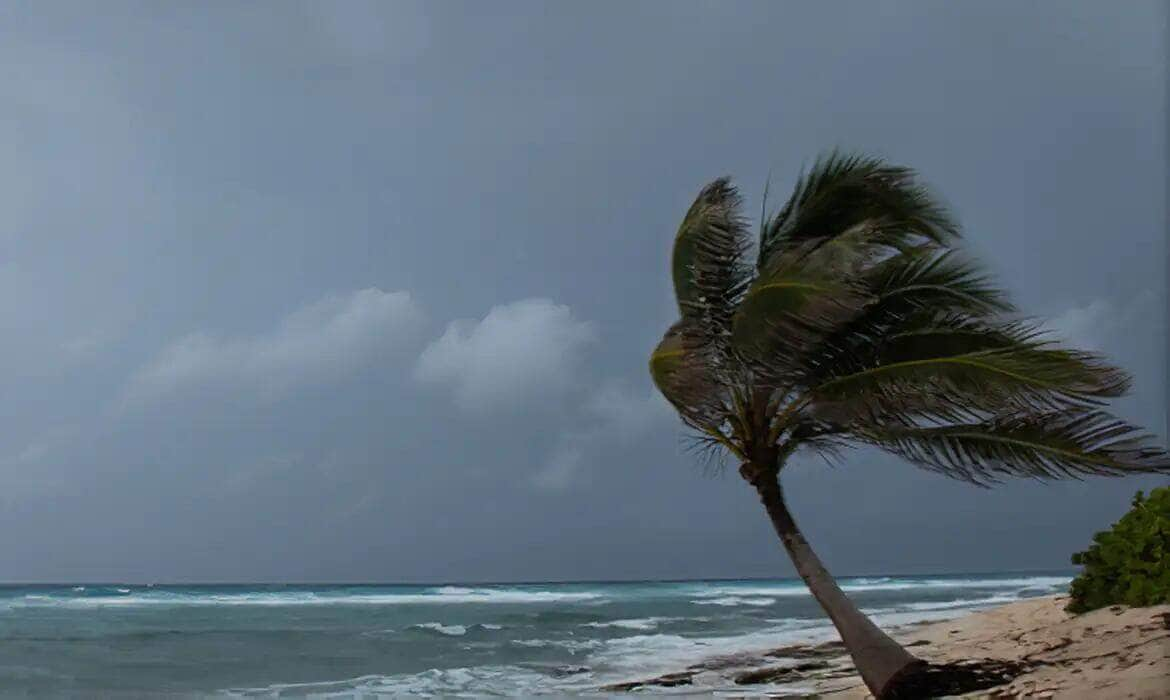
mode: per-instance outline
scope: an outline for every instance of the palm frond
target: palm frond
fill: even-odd
[[[902,247],[918,241],[945,244],[957,237],[959,229],[941,204],[923,187],[917,183],[913,170],[888,164],[877,158],[832,152],[816,161],[809,171],[801,176],[790,198],[777,214],[766,222],[760,240],[759,268],[764,270],[778,251],[801,242],[829,239],[859,225],[867,225],[877,234],[877,239],[886,245]]]
[[[719,178],[702,189],[686,215],[677,232],[672,259],[672,270],[676,296],[681,315],[690,322],[689,334],[717,355],[724,355],[732,317],[737,303],[751,281],[754,269],[743,259],[750,245],[747,223],[740,214],[741,197],[727,178]]]
[[[964,419],[976,415],[1026,409],[1040,411],[1099,404],[1102,400],[1125,394],[1131,382],[1128,375],[1092,354],[1057,348],[1034,338],[1034,332],[1026,325],[991,326],[970,322],[948,326],[939,325],[891,335],[880,340],[869,353],[851,356],[852,363],[840,358],[831,371],[846,371],[827,379],[810,391],[814,414],[824,420],[875,422],[899,415],[909,420],[923,418],[945,421]]]
[[[1006,477],[1031,477],[1040,479],[1077,478],[1092,475],[1120,476],[1129,474],[1170,472],[1170,459],[1163,450],[1150,444],[1151,438],[1135,427],[1102,411],[1067,410],[1042,414],[1024,414],[977,423],[934,427],[868,427],[858,435],[863,440],[902,457],[923,468],[983,486],[998,483]]]
[[[649,369],[655,385],[688,425],[701,432],[718,428],[726,421],[729,410],[725,396],[726,388],[717,381],[715,372],[711,365],[709,356],[691,349],[688,334],[692,324],[684,319],[672,325],[650,356]]]
[[[894,307],[901,305],[907,307],[958,310],[981,314],[1012,312],[1014,308],[1003,292],[992,284],[990,278],[973,262],[965,259],[955,250],[940,250],[930,247],[915,247],[890,257],[866,272],[864,281],[876,298],[876,303]]]
[[[801,357],[803,384],[813,387],[833,374],[864,365],[861,359],[872,355],[874,350],[889,338],[911,328],[920,329],[924,318],[931,319],[946,314],[956,318],[984,319],[993,318],[1014,309],[1003,293],[993,286],[974,264],[962,260],[953,252],[917,247],[890,257],[861,272],[857,286],[866,290],[870,299],[858,313],[824,337],[816,347],[809,348]],[[972,331],[971,335],[988,335],[986,325]],[[949,323],[947,331],[958,332]]]
[[[740,358],[746,360],[762,378],[779,378],[789,376],[801,357],[864,307],[868,300],[864,289],[855,282],[856,273],[863,268],[871,253],[867,229],[856,228],[833,240],[817,245],[796,246],[776,255],[766,271],[761,273],[747,290],[733,318],[731,344]]]

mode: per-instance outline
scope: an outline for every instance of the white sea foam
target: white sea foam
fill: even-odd
[[[639,635],[608,640],[603,648],[586,657],[585,664],[606,677],[608,682],[641,678],[676,671],[701,662],[724,656],[739,657],[757,655],[791,644],[814,644],[836,639],[838,635],[826,619],[768,619],[771,627],[742,634],[716,637],[691,637],[669,634]],[[968,610],[952,608],[940,610],[921,610],[892,612],[884,610],[866,611],[879,624],[888,628],[919,622],[947,620],[960,616]]]
[[[848,591],[883,590],[891,590],[967,588],[1043,590],[1060,588],[1069,584],[1071,577],[1065,576],[1058,577],[1046,576],[1042,577],[1012,578],[932,579],[898,579],[869,583],[848,582],[841,586]]]
[[[28,595],[0,600],[0,608],[25,607],[55,607],[74,608],[154,606],[287,606],[366,605],[529,604],[577,603],[582,604],[602,604],[625,594],[621,588],[597,588],[593,590],[559,590],[555,588],[493,587],[444,587],[396,591],[383,589],[322,592],[303,591],[191,592],[160,589],[114,589],[119,595],[100,596],[82,595]],[[882,591],[942,591],[950,589],[985,589],[989,593],[1010,591],[1016,594],[1053,592],[1067,585],[1071,578],[1050,576],[1025,578],[916,579],[879,578],[846,580],[842,587],[849,592]],[[809,595],[807,588],[800,584],[785,582],[773,584],[727,584],[689,585],[680,591],[696,604],[732,607],[773,605],[779,597]],[[85,593],[84,587],[76,587],[75,593]]]
[[[983,598],[969,599],[963,599],[952,601],[924,602],[916,602],[904,604],[899,606],[908,610],[915,611],[947,610],[952,609],[970,609],[988,606],[1005,604],[1020,600],[1019,596],[992,596]]]
[[[780,597],[809,595],[807,587],[799,583],[779,583],[774,585],[735,585],[713,584],[690,592],[690,595],[696,598],[722,598],[731,596],[738,597]]]
[[[779,618],[766,620],[772,627],[736,635],[716,637],[691,637],[667,634],[640,635],[608,640],[605,647],[587,658],[585,663],[599,670],[628,679],[674,671],[713,657],[760,653],[793,643],[818,643],[836,638],[836,632],[824,618],[802,619]],[[949,620],[963,615],[970,611],[1021,599],[1013,595],[998,595],[964,600],[908,603],[896,607],[864,610],[880,625],[889,628],[916,623]]]
[[[430,630],[448,636],[461,636],[466,634],[467,628],[462,625],[444,625],[438,622],[429,622],[412,625],[409,627],[413,629]]]
[[[510,644],[521,647],[536,648],[561,648],[573,653],[598,649],[603,647],[605,643],[600,640],[587,639],[583,640],[576,640],[562,639],[558,640],[542,639],[518,639],[516,640],[510,640]]]
[[[363,677],[330,683],[274,685],[256,689],[231,691],[234,695],[271,697],[288,695],[330,698],[360,696],[449,696],[495,694],[509,696],[556,695],[595,690],[601,685],[679,670],[715,657],[744,655],[746,661],[769,650],[792,643],[815,643],[836,639],[836,633],[824,618],[802,619],[783,618],[779,607],[767,611],[775,616],[742,633],[700,637],[657,632],[670,621],[700,619],[651,616],[577,622],[582,627],[629,635],[603,639],[541,637],[535,624],[531,638],[506,640],[516,654],[525,649],[549,649],[538,658],[545,658],[554,650],[572,653],[582,672],[554,673],[539,663],[436,669],[420,673]],[[1052,591],[1068,584],[1068,577],[925,579],[872,577],[845,580],[845,587],[851,591],[910,590],[908,595],[886,596],[896,601],[865,609],[879,625],[889,628],[919,622],[952,619],[975,609],[1011,602],[1032,591]],[[388,599],[393,603],[498,602],[569,602],[602,603],[645,596],[644,589],[597,586],[588,591],[575,586],[568,590],[551,585],[547,587],[448,587],[390,592],[380,590],[323,595],[312,604],[333,603],[354,596],[359,604]],[[782,602],[781,597],[809,594],[800,583],[752,583],[678,584],[668,595],[700,605],[762,607]],[[415,627],[445,636],[475,638],[469,633],[475,629],[499,629],[499,625],[459,625],[431,622]],[[311,595],[302,592],[261,594],[285,597]],[[495,646],[512,635],[491,635]],[[749,621],[751,610],[740,610],[739,615]],[[435,616],[442,620],[448,613],[438,611]],[[928,600],[924,598],[953,598],[949,600]],[[475,644],[461,639],[459,645]],[[509,623],[509,629],[524,629]]]
[[[508,604],[564,604],[603,605],[615,599],[643,594],[633,589],[602,586],[565,588],[552,585],[544,587],[529,586],[497,587],[492,586],[472,587],[450,586],[396,590],[383,588],[315,592],[305,590],[196,592],[161,588],[115,588],[117,595],[95,596],[88,593],[83,585],[75,587],[73,596],[66,593],[36,594],[0,599],[0,609],[19,607],[50,607],[83,608],[122,606],[274,606]],[[872,577],[842,580],[842,588],[849,592],[890,591],[930,592],[951,590],[982,589],[989,595],[1056,592],[1069,584],[1069,576],[1047,576],[996,578],[974,576],[969,578],[922,578]],[[673,590],[699,604],[731,607],[772,605],[778,598],[809,595],[807,588],[798,582],[681,584]]]
[[[1018,591],[1054,591],[1068,585],[1072,577],[1036,576],[1038,577],[946,579],[912,579],[888,577],[842,579],[841,589],[852,592],[948,589],[1010,589]],[[806,586],[798,582],[778,582],[774,584],[710,584],[691,592],[692,597],[724,599],[731,597],[782,597],[811,595]]]
[[[523,696],[549,692],[565,688],[565,684],[555,684],[548,675],[519,666],[480,666],[445,669],[433,669],[419,673],[388,676],[372,675],[330,682],[274,684],[257,688],[223,690],[220,694],[230,697],[281,697],[350,698],[368,695],[396,697],[425,696],[477,696],[487,692],[510,696]]]
[[[802,620],[782,619],[768,628],[740,635],[696,638],[670,634],[649,634],[602,640],[573,640],[521,639],[509,641],[514,646],[532,648],[559,648],[574,652],[589,652],[582,662],[583,672],[559,676],[521,665],[491,665],[430,670],[419,673],[382,676],[367,676],[330,682],[277,684],[256,688],[224,690],[221,694],[233,697],[286,697],[347,698],[367,695],[396,697],[417,696],[478,696],[486,694],[509,696],[552,695],[595,691],[601,685],[675,671],[716,657],[760,654],[784,645],[799,643],[815,644],[835,638],[835,631],[823,620]],[[963,613],[953,609],[891,613],[875,612],[880,624],[895,625],[927,619],[947,619]]]
[[[716,598],[696,600],[691,602],[700,605],[711,605],[731,607],[744,605],[762,607],[771,605],[775,603],[774,598],[730,596]]]
[[[463,636],[469,632],[473,632],[478,630],[485,631],[496,631],[504,629],[503,625],[478,623],[469,625],[461,625],[457,624],[447,625],[437,622],[428,622],[411,625],[406,629],[426,630],[436,632],[448,636]],[[396,630],[388,629],[376,634],[393,634]]]
[[[638,635],[608,640],[603,648],[586,658],[585,664],[608,676],[619,680],[635,678],[680,670],[688,666],[720,656],[759,654],[783,645],[801,642],[812,643],[832,639],[833,631],[826,621],[818,620],[783,620],[768,628],[732,636],[694,637],[670,634]]]
[[[489,588],[473,589],[446,587],[435,590],[435,594],[389,596],[403,603],[409,598],[410,602],[447,603],[528,603],[571,602],[599,600],[604,597],[601,593],[590,591],[557,591]]]
[[[562,591],[484,588],[477,589],[445,587],[421,592],[401,593],[380,591],[376,592],[316,593],[308,591],[253,592],[203,594],[160,590],[106,597],[81,597],[50,595],[29,595],[0,601],[0,607],[53,607],[74,608],[156,606],[297,606],[364,605],[530,604],[600,601],[605,599],[601,593],[589,591]]]
[[[593,622],[585,623],[585,626],[599,628],[619,628],[623,629],[647,631],[656,629],[662,618],[643,618],[639,619],[630,619],[601,622]]]
[[[609,621],[601,621],[585,623],[584,626],[598,628],[615,628],[644,631],[656,630],[660,624],[664,623],[686,621],[694,621],[705,622],[710,618],[678,617],[646,617],[648,618],[624,619]]]

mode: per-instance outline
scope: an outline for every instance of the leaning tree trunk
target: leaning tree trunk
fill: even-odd
[[[861,677],[875,698],[884,700],[898,695],[895,686],[923,663],[881,630],[845,595],[804,538],[786,506],[776,473],[772,472],[759,479],[755,485],[774,527],[797,570],[811,592],[836,627]]]

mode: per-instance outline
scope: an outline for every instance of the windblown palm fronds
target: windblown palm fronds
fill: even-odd
[[[959,227],[909,170],[874,158],[833,154],[816,161],[778,212],[761,223],[756,264],[744,259],[750,246],[739,194],[725,177],[704,187],[679,228],[673,258],[673,277],[681,316],[652,355],[651,370],[658,387],[690,426],[741,458],[764,446],[782,447],[781,453],[845,442],[875,445],[932,471],[983,485],[1011,475],[1042,478],[1157,471],[1170,468],[1164,453],[1148,445],[1138,429],[1102,411],[1101,402],[1127,392],[1129,376],[1094,354],[1061,347],[1036,324],[1019,319],[1006,295],[959,248]]]

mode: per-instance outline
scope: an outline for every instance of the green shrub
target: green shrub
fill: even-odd
[[[1110,605],[1147,606],[1170,602],[1170,486],[1153,489],[1147,499],[1139,490],[1133,500],[1131,510],[1107,531],[1097,532],[1088,550],[1072,555],[1072,563],[1083,567],[1082,573],[1071,582],[1070,603],[1065,607],[1069,612],[1080,613]]]

